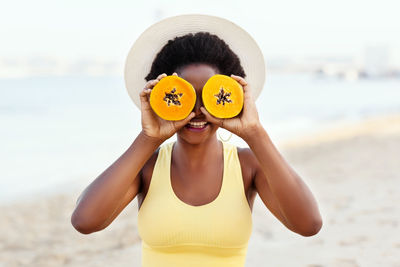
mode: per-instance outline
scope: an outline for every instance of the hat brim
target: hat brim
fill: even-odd
[[[208,15],[190,14],[192,15],[183,15],[167,18],[154,24],[144,31],[135,42],[131,48],[126,59],[124,75],[126,88],[130,97],[140,110],[140,99],[139,95],[146,83],[145,78],[150,71],[151,67],[156,55],[169,40],[191,33],[202,32],[208,32],[216,35],[227,43],[231,49],[239,58],[242,66],[246,74],[246,81],[250,84],[254,99],[257,99],[264,85],[265,79],[265,66],[264,57],[259,47],[253,38],[242,28],[230,21],[222,18]]]

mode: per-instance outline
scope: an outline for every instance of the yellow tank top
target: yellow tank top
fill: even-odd
[[[175,194],[171,185],[170,172],[172,147],[174,143],[169,143],[161,146],[154,168],[153,173],[148,191],[138,213],[138,231],[142,241],[142,267],[179,267],[183,266],[220,267],[244,267],[248,244],[252,229],[252,220],[251,211],[244,190],[241,168],[236,147],[227,143],[223,143],[223,152],[224,164],[222,186],[219,194],[214,201],[200,206],[194,206],[181,201]]]

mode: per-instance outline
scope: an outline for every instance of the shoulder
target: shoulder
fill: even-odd
[[[140,176],[142,184],[142,190],[143,188],[145,192],[149,185],[157,158],[161,147],[158,147],[157,149],[146,162],[142,168],[140,172]]]
[[[243,178],[245,183],[253,184],[253,180],[255,176],[258,166],[258,162],[255,156],[251,150],[250,148],[245,148],[237,147],[237,151],[242,171]]]
[[[237,147],[238,156],[241,163],[241,164],[245,165],[246,168],[252,168],[250,169],[256,170],[258,166],[258,163],[257,159],[254,154],[250,148],[245,148]]]

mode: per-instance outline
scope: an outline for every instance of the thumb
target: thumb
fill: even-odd
[[[222,126],[223,123],[222,120],[215,117],[210,114],[209,113],[204,107],[200,107],[201,112],[204,114],[207,120],[208,121],[216,125],[221,126]]]
[[[178,129],[179,129],[184,126],[194,117],[195,117],[195,113],[193,112],[191,112],[185,119],[178,121],[174,122],[175,124],[175,128]]]

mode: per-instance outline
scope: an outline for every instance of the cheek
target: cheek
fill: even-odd
[[[209,131],[211,134],[215,134],[217,130],[217,129],[220,127],[214,124],[210,123],[209,125],[210,129],[209,127]]]

